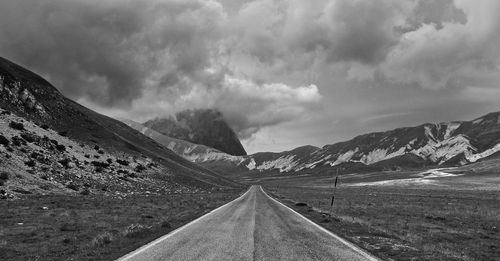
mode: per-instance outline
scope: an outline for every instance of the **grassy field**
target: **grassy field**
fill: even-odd
[[[411,187],[384,186],[338,187],[335,200],[333,215],[330,219],[327,214],[330,209],[331,189],[316,187],[266,186],[266,190],[270,191],[283,202],[309,218],[385,260],[500,260],[500,192],[489,190],[475,190],[427,189],[423,186]]]
[[[179,227],[213,209],[237,197],[242,191],[231,192],[161,195],[135,195],[122,198],[115,198],[107,196],[50,196],[30,197],[22,199],[0,201],[0,260],[113,260]]]

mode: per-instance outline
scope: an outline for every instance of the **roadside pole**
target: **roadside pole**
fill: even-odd
[[[338,168],[337,171],[337,175],[335,179],[334,185],[333,192],[331,200],[331,204],[329,214],[330,218],[331,217],[333,210],[335,195],[336,188],[338,180]]]

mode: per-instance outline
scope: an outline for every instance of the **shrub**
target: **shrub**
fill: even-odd
[[[42,129],[47,130],[49,129],[49,126],[46,124],[42,124],[41,127]]]
[[[2,135],[0,135],[0,144],[6,146],[7,146],[11,143],[10,142],[7,138]]]
[[[110,164],[114,161],[110,158],[109,157],[106,161]]]
[[[123,160],[118,159],[115,161],[121,165],[126,166],[130,165],[129,164],[129,162],[125,160]]]
[[[76,183],[72,182],[71,182],[67,185],[66,186],[67,188],[72,190],[77,191],[79,190],[79,187]]]
[[[161,227],[164,228],[170,228],[168,229],[172,228],[171,224],[167,221],[165,220],[161,222]]]
[[[70,167],[69,166],[69,162],[70,164],[71,160],[67,158],[65,158],[63,159],[58,161],[60,164],[66,168]]]
[[[24,162],[25,164],[26,165],[30,167],[34,167],[36,164],[34,160],[31,160]]]
[[[294,205],[296,206],[307,206],[307,203],[299,202]]]
[[[57,147],[56,148],[57,150],[62,152],[66,150],[66,147],[64,146],[65,145],[59,144],[55,146]]]
[[[76,229],[75,224],[65,223],[63,223],[60,228],[60,231],[76,231]]]
[[[3,171],[1,172],[0,173],[0,180],[8,180],[10,176],[8,172],[4,171]]]
[[[95,247],[101,247],[110,243],[113,241],[113,236],[108,232],[104,232],[104,233],[97,235],[92,241],[92,245]]]
[[[26,141],[17,136],[13,136],[12,139],[12,143],[16,146],[26,145]]]
[[[40,141],[40,137],[37,135],[29,133],[21,133],[20,136],[26,141],[32,143],[32,142],[36,142]]]
[[[89,195],[90,194],[90,190],[87,188],[83,189],[80,193],[82,195]]]
[[[111,165],[108,163],[96,161],[92,161],[91,164],[96,167],[108,168]]]
[[[139,224],[132,224],[125,229],[123,233],[124,236],[130,238],[135,238],[140,237],[150,232],[151,231],[150,227]]]
[[[61,131],[57,133],[61,136],[62,136],[66,137],[68,132],[66,131]]]
[[[22,131],[25,130],[24,125],[23,123],[20,123],[12,121],[9,123],[9,127],[12,127],[10,128],[18,130]]]
[[[143,166],[144,165],[138,164],[135,169],[136,172],[141,172],[147,169]]]

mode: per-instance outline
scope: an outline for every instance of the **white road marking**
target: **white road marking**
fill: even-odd
[[[183,230],[206,217],[207,216],[223,208],[237,200],[241,199],[243,197],[248,193],[250,192],[251,188],[251,186],[246,192],[239,197],[213,210],[198,218],[179,228],[173,231],[168,234],[161,237],[135,250],[122,257],[119,258],[115,261],[124,261],[129,260],[135,256],[143,252],[149,248],[154,246],[163,241],[171,237],[179,232]]]
[[[379,261],[379,259],[373,256],[357,246],[326,229],[310,220],[299,213],[290,208],[277,200],[271,197],[263,190],[261,186],[259,186],[260,190],[268,197],[272,200],[293,212],[317,228],[326,233],[355,251],[363,256],[369,260],[375,261]]]

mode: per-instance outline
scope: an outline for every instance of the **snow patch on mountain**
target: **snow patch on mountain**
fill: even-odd
[[[500,143],[498,144],[495,145],[495,146],[480,153],[469,155],[466,156],[467,160],[469,160],[469,162],[475,162],[479,160],[480,159],[490,156],[499,151],[500,151]]]
[[[371,164],[384,160],[392,158],[398,156],[404,155],[406,150],[406,146],[402,147],[398,150],[390,153],[388,153],[388,149],[376,149],[372,151],[371,151],[367,154],[363,155],[360,161],[368,165]]]
[[[267,161],[263,162],[261,165],[257,166],[257,170],[262,170],[279,169],[280,172],[287,172],[294,169],[294,167],[298,165],[298,163],[294,161],[295,155],[290,155],[286,156],[283,156],[275,160]]]

